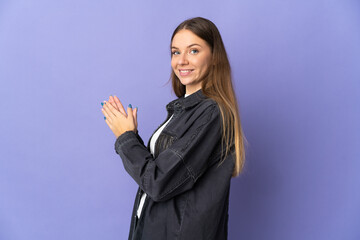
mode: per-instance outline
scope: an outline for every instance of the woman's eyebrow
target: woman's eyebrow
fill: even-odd
[[[195,43],[193,44],[192,44],[186,47],[188,48],[192,47],[196,45],[200,47],[202,46],[200,45]],[[173,46],[170,48],[179,49],[177,47]]]

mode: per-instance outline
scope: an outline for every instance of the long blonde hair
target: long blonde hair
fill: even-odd
[[[220,33],[214,23],[207,19],[199,17],[195,17],[184,21],[175,29],[171,38],[171,42],[178,31],[185,29],[189,30],[202,39],[205,40],[210,47],[212,52],[212,62],[204,75],[202,79],[202,91],[204,95],[216,101],[220,109],[222,120],[222,143],[226,145],[225,154],[223,159],[231,152],[230,149],[232,145],[234,145],[235,153],[235,165],[233,173],[233,178],[239,175],[243,169],[245,160],[245,150],[244,143],[246,140],[241,125],[237,101],[232,82],[231,71],[230,64],[227,55]],[[171,76],[173,90],[178,98],[185,95],[185,87],[180,81],[173,70]]]

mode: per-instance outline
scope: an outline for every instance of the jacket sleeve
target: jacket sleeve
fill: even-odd
[[[165,201],[175,196],[192,188],[196,181],[209,166],[215,163],[219,158],[218,153],[214,151],[221,145],[221,116],[217,104],[213,104],[204,109],[193,121],[188,130],[169,147],[160,153],[156,159],[152,155],[148,150],[139,136],[132,131],[126,132],[119,136],[115,143],[115,149],[122,159],[125,169],[137,183],[142,190],[146,193],[155,201]]]

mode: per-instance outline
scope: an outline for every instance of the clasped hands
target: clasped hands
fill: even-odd
[[[111,130],[117,138],[122,134],[128,131],[132,131],[137,132],[137,111],[138,111],[137,107],[133,109],[130,103],[128,107],[126,112],[122,104],[119,99],[115,96],[110,96],[108,101],[101,102],[102,108],[101,110],[105,117],[104,116],[105,121]]]

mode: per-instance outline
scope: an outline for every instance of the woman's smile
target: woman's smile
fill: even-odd
[[[193,70],[191,69],[179,69],[179,74],[184,77],[185,76],[187,76],[191,74]]]

